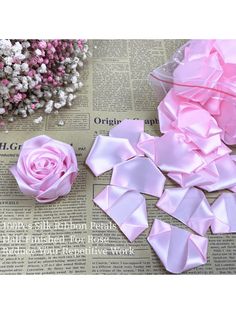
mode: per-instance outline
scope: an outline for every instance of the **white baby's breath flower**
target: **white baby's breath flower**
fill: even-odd
[[[13,52],[17,53],[21,52],[23,47],[22,46],[18,41],[12,46],[12,48]]]
[[[30,47],[30,42],[28,41],[23,41],[22,43],[22,47],[27,49],[28,48]]]
[[[43,63],[42,63],[38,70],[39,73],[46,73],[47,72],[47,68],[45,64]]]
[[[15,85],[17,85],[19,83],[19,79],[16,77],[15,76],[12,80],[12,84]]]
[[[36,49],[35,52],[35,53],[37,56],[41,56],[42,55],[42,51],[40,49]]]
[[[24,54],[20,53],[16,53],[15,56],[15,58],[20,60],[21,61],[25,59],[26,58]]]
[[[11,57],[5,57],[4,60],[5,64],[11,66],[13,62],[13,58]]]
[[[78,83],[77,82],[77,76],[75,75],[71,77],[71,80],[72,84]]]
[[[18,90],[22,89],[23,85],[20,83],[19,82],[16,86],[17,91]]]
[[[39,117],[35,119],[34,118],[34,123],[38,124],[42,122],[43,121],[43,117],[41,116]]]
[[[14,64],[13,66],[14,70],[19,71],[21,70],[21,65],[19,64]]]
[[[6,66],[4,69],[4,72],[8,74],[12,74],[13,70],[10,66]]]
[[[19,76],[20,72],[18,71],[13,71],[12,74],[13,77],[15,77]]]
[[[59,109],[63,106],[58,102],[56,102],[55,104],[54,102],[54,107],[57,109]]]
[[[21,64],[20,67],[23,72],[28,72],[29,71],[29,67],[27,63],[25,62]]]

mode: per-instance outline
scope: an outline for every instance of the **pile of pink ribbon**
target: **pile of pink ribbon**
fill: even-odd
[[[85,162],[97,177],[107,171],[113,169],[110,185],[108,185],[93,201],[116,222],[120,229],[130,241],[134,241],[148,226],[146,204],[145,199],[141,193],[148,194],[158,198],[157,207],[174,217],[193,230],[196,234],[155,219],[149,235],[147,239],[167,270],[173,273],[180,273],[203,264],[207,263],[207,254],[208,240],[204,236],[210,227],[213,234],[236,232],[236,194],[230,192],[224,193],[210,206],[202,190],[213,191],[224,189],[228,189],[236,192],[236,157],[230,154],[231,150],[223,143],[236,144],[236,112],[235,108],[236,74],[236,41],[207,40],[203,41],[191,41],[185,46],[183,60],[174,70],[172,79],[173,86],[158,107],[159,122],[162,136],[152,136],[144,132],[144,120],[125,120],[111,130],[108,136],[98,135]],[[178,183],[182,187],[165,189],[165,177],[161,171],[165,172],[171,179]],[[158,70],[151,72],[152,79],[158,79]]]

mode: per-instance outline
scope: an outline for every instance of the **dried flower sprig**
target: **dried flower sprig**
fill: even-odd
[[[14,119],[13,116],[19,115],[24,118],[32,114],[38,109],[43,108],[45,113],[49,114],[63,107],[72,105],[72,100],[76,97],[75,92],[81,88],[83,84],[80,78],[80,72],[87,57],[91,55],[87,42],[80,39],[78,40],[0,40],[0,117],[6,117],[11,123]]]

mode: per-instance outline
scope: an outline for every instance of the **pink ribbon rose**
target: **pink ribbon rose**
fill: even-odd
[[[68,144],[53,139],[45,135],[41,135],[26,141],[22,146],[17,164],[12,166],[10,170],[17,182],[22,193],[28,196],[33,196],[39,203],[47,203],[57,199],[58,197],[63,196],[69,193],[78,173],[78,168],[77,161],[74,149]]]

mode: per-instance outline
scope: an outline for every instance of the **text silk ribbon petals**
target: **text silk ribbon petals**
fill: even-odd
[[[236,193],[223,193],[215,200],[211,207],[211,209],[214,215],[214,219],[212,224],[211,227],[212,233],[216,234],[221,233],[235,233],[236,231]]]
[[[146,206],[145,198],[138,192],[115,186],[108,186],[99,194],[94,198],[94,202],[114,221],[115,221],[120,229],[131,242],[135,240],[148,226]]]
[[[151,246],[160,259],[167,271],[174,273],[181,273],[190,269],[197,267],[206,263],[207,261],[207,255],[208,239],[191,233],[187,231],[168,224],[157,219],[155,219],[152,228],[148,237],[148,241]]]
[[[182,222],[199,234],[203,236],[206,233],[213,221],[213,217],[214,217],[209,204],[203,192],[196,188],[189,188],[184,189],[180,188],[172,188],[170,189],[166,189],[157,203],[156,206]]]

